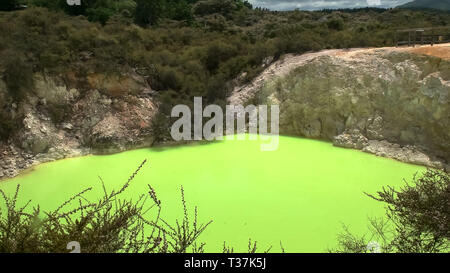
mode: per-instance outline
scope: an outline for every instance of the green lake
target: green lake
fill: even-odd
[[[188,206],[192,215],[193,207],[198,205],[199,221],[214,221],[199,239],[206,244],[206,252],[222,252],[224,241],[238,252],[246,252],[249,238],[257,241],[261,252],[272,245],[272,252],[280,252],[280,240],[287,252],[323,252],[335,246],[338,233],[342,232],[342,223],[348,225],[351,232],[362,234],[367,231],[368,217],[384,216],[384,205],[365,196],[363,192],[375,193],[386,185],[398,187],[404,184],[403,179],[410,180],[415,173],[425,168],[378,157],[359,151],[334,147],[330,143],[291,137],[280,137],[278,151],[260,151],[261,141],[242,140],[228,140],[205,144],[193,144],[175,147],[143,149],[105,156],[90,156],[63,160],[39,165],[29,172],[13,179],[0,182],[0,188],[12,195],[17,184],[21,184],[20,202],[24,203],[31,198],[33,206],[39,204],[43,210],[55,209],[72,195],[92,186],[95,190],[88,195],[91,199],[101,195],[103,191],[98,176],[102,177],[108,190],[119,189],[145,158],[149,160],[122,197],[135,198],[148,192],[147,184],[151,184],[162,202],[164,219],[171,223],[182,216],[182,209],[179,186],[183,185]]]

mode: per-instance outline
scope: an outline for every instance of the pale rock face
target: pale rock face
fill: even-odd
[[[431,99],[435,99],[440,104],[445,104],[449,102],[450,85],[448,81],[444,81],[441,77],[440,73],[434,73],[429,75],[421,81],[420,92],[425,96]]]
[[[424,153],[418,150],[413,147],[402,147],[399,145],[390,143],[384,140],[385,141],[370,140],[366,146],[362,148],[363,151],[369,153],[374,154],[379,156],[392,158],[404,162],[414,164],[427,166],[435,168],[442,168],[447,166],[441,162],[436,160]]]
[[[361,149],[362,149],[368,145],[368,140],[365,136],[361,134],[359,130],[356,129],[351,132],[344,133],[338,136],[337,136],[333,139],[333,143],[337,146],[346,148]]]
[[[268,68],[274,76],[270,78],[265,71],[249,85],[236,88],[229,101],[237,104],[256,96],[261,103],[277,101],[280,106],[280,133],[322,139],[333,141],[335,145],[350,148],[361,149],[382,156],[394,158],[402,161],[434,167],[450,163],[450,79],[448,75],[448,61],[442,60],[437,62],[436,58],[411,54],[398,49],[386,48],[382,49],[366,49],[343,51],[332,50],[298,56],[294,56],[278,61]]]
[[[94,149],[98,149],[103,151],[103,153],[108,153],[112,150],[124,150],[124,148],[120,146],[120,139],[124,137],[123,133],[127,131],[122,125],[120,120],[116,117],[109,113],[106,117],[94,126],[92,130],[92,145]]]
[[[375,117],[377,118],[369,118],[367,122],[367,124],[368,124],[366,129],[368,138],[376,140],[380,140],[384,139],[383,135],[381,133],[383,126],[383,118],[380,116]]]
[[[35,88],[33,89],[38,97],[47,104],[48,103],[56,105],[64,105],[68,104],[79,96],[79,92],[77,90],[73,89],[68,90],[63,84],[59,84],[55,82],[54,78],[46,77],[41,74],[36,74],[34,77]]]
[[[145,79],[141,76],[137,74],[125,75],[116,75],[92,74],[87,77],[87,81],[92,89],[100,90],[103,93],[113,97],[117,97],[130,94],[138,94],[142,92],[147,86]]]
[[[105,154],[118,152],[133,148],[151,146],[153,139],[150,129],[151,122],[157,110],[157,106],[149,94],[140,93],[140,90],[150,90],[146,80],[134,74],[115,76],[107,76],[99,74],[92,75],[91,79],[81,78],[74,78],[70,87],[66,86],[63,79],[54,76],[35,74],[34,78],[35,88],[30,92],[25,100],[17,104],[15,108],[9,107],[8,113],[22,125],[9,139],[0,143],[0,179],[16,176],[20,171],[36,164],[65,158],[93,154]],[[0,107],[9,105],[13,102],[4,100],[7,90],[0,79]],[[74,83],[80,82],[84,89],[77,89]],[[100,89],[89,89],[89,79],[91,84]],[[60,110],[55,115],[55,109]]]
[[[29,151],[34,154],[37,154],[46,152],[52,143],[51,139],[48,135],[48,130],[38,118],[32,113],[28,113],[25,117],[23,121],[24,125],[24,130],[21,136],[22,140],[22,148]]]

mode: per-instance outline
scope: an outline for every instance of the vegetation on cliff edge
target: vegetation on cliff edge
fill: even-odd
[[[66,1],[34,0],[23,0],[16,3],[29,5],[26,9],[0,13],[0,96],[5,96],[0,102],[0,110],[2,130],[0,137],[6,139],[17,130],[23,117],[21,111],[11,111],[12,103],[20,104],[33,90],[33,75],[40,73],[56,78],[69,88],[75,88],[82,93],[89,88],[87,77],[95,73],[120,75],[141,74],[156,93],[153,97],[160,102],[169,105],[161,109],[169,109],[176,104],[192,104],[192,96],[203,96],[205,103],[224,104],[233,87],[250,81],[269,64],[284,53],[301,53],[330,48],[338,48],[391,46],[394,42],[394,33],[397,28],[424,27],[448,27],[450,23],[449,12],[371,9],[328,11],[295,11],[277,12],[252,7],[248,2],[239,0],[209,0],[195,1],[101,0],[85,2],[80,6],[68,6]],[[106,90],[98,90],[109,96],[125,96],[127,92],[110,94]],[[159,114],[167,117],[169,113],[163,112]],[[5,81],[6,87],[2,87],[1,81]],[[12,120],[9,125],[3,123]]]

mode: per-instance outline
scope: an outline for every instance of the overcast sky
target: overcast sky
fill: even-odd
[[[359,8],[371,6],[372,7],[376,7],[387,8],[392,7],[412,1],[413,0],[248,0],[256,7],[262,7],[267,8],[273,10],[292,10],[297,8],[303,10],[312,10],[330,8],[334,9],[337,8]]]

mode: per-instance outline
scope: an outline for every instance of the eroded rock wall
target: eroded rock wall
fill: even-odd
[[[441,168],[450,162],[450,69],[449,62],[439,58],[414,54],[401,50],[385,48],[381,49],[338,51],[325,51],[320,54],[315,53],[311,59],[305,56],[293,57],[289,60],[284,60],[272,66],[282,67],[285,61],[290,68],[290,72],[274,76],[255,80],[253,86],[241,88],[243,94],[237,88],[232,96],[237,102],[236,98],[258,97],[260,102],[280,104],[280,132],[284,134],[329,140],[342,147],[359,149],[382,156],[390,157],[406,162]],[[295,57],[299,60],[295,66]]]
[[[87,78],[65,77],[44,75],[39,73],[34,75],[34,88],[28,92],[26,97],[18,103],[8,99],[7,90],[4,82],[0,79],[0,106],[10,119],[14,120],[15,130],[7,140],[0,141],[0,179],[15,176],[23,170],[40,163],[60,159],[90,154],[107,154],[152,145],[151,121],[157,111],[156,101],[150,94],[151,89],[146,80],[136,74],[113,76],[94,74]]]

